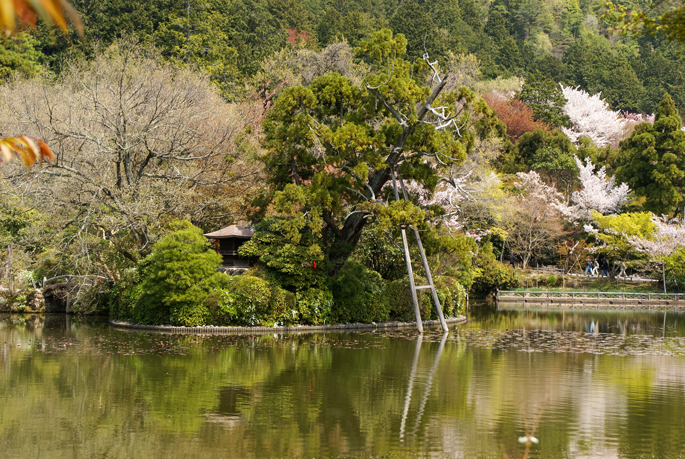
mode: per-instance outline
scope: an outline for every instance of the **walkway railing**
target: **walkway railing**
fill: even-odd
[[[600,299],[615,300],[619,299],[628,300],[660,300],[681,301],[685,300],[685,293],[650,293],[618,292],[584,292],[562,291],[499,291],[496,296],[497,299],[529,299],[537,298],[542,299],[547,298],[552,299],[556,298],[581,299]]]

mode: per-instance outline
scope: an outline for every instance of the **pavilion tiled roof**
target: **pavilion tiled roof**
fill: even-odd
[[[205,237],[212,239],[242,238],[250,238],[254,235],[254,231],[252,229],[235,225],[232,225],[221,229],[214,232],[204,234]]]

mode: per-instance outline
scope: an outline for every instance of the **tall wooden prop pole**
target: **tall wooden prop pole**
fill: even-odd
[[[439,318],[443,331],[447,333],[448,329],[441,306],[433,281],[430,269],[428,265],[428,261],[423,248],[421,239],[419,234],[418,229],[414,228],[415,237],[418,244],[419,251],[421,255],[422,261],[426,275],[427,280],[432,294],[433,299]]]
[[[401,226],[401,233],[403,242],[404,252],[407,269],[410,285],[411,294],[415,312],[417,326],[417,330],[421,333],[423,332],[423,327],[414,280],[412,267],[411,265],[411,261],[406,234],[405,226]],[[399,195],[396,181],[394,167],[391,171],[391,175],[393,184],[394,192],[396,201],[399,201]]]

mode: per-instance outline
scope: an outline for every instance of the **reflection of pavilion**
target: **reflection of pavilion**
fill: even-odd
[[[230,385],[221,389],[218,399],[219,405],[215,413],[206,413],[205,417],[208,422],[222,425],[226,427],[234,427],[246,424],[247,420],[241,413],[240,405],[250,403],[251,393],[250,389],[239,386]]]

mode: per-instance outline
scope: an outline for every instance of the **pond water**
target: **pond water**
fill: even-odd
[[[432,330],[420,337],[413,331],[393,332],[243,336],[181,336],[113,330],[103,320],[62,316],[0,316],[0,455],[4,458],[68,458],[187,457],[222,458],[295,457],[638,458],[685,458],[685,314],[495,311],[484,306],[473,309],[469,323],[451,328],[448,335]],[[528,434],[539,442],[525,441]]]

